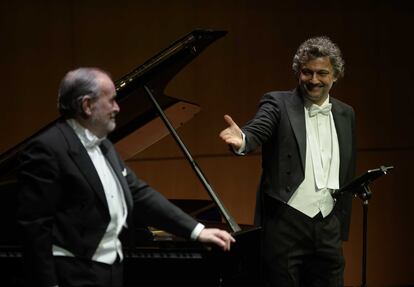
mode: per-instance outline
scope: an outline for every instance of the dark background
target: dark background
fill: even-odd
[[[206,0],[158,1],[21,1],[1,1],[0,8],[1,114],[0,127],[0,152],[4,152],[57,117],[56,96],[60,80],[68,70],[81,66],[97,66],[110,72],[114,79],[118,79],[177,39],[196,28],[207,28],[229,31],[228,35],[215,43],[173,79],[166,89],[168,95],[199,104],[203,110],[180,129],[179,133],[214,188],[239,223],[252,224],[256,189],[260,173],[260,151],[244,158],[232,156],[217,135],[225,126],[223,114],[228,113],[241,125],[254,115],[260,98],[265,91],[293,89],[297,83],[291,71],[292,58],[299,44],[309,37],[323,35],[328,36],[341,47],[346,63],[345,78],[339,81],[330,94],[352,105],[357,113],[358,143],[358,174],[381,165],[395,165],[395,170],[371,185],[373,196],[369,205],[368,256],[368,286],[389,286],[414,284],[414,233],[411,212],[414,208],[413,179],[414,142],[413,129],[413,89],[414,75],[412,18],[413,10],[408,5],[410,1],[231,1]],[[167,137],[128,162],[139,175],[170,198],[204,199],[209,198],[171,138]],[[361,282],[362,220],[361,200],[355,198],[350,239],[345,245],[346,267],[346,285],[357,285]]]

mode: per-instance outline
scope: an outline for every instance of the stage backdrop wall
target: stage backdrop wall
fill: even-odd
[[[346,75],[334,88],[332,95],[352,105],[357,113],[358,143],[358,174],[381,165],[395,165],[395,170],[372,185],[373,196],[369,206],[368,257],[368,285],[375,286],[405,285],[414,283],[414,270],[412,261],[414,257],[412,213],[414,200],[412,178],[414,156],[413,115],[413,89],[412,24],[413,10],[401,1],[206,1],[73,1],[2,1],[0,5],[1,65],[2,100],[0,153],[5,151],[57,117],[56,98],[59,81],[67,70],[82,66],[97,66],[109,71],[116,80],[177,39],[195,28],[208,28],[228,31],[228,35],[214,44],[173,79],[165,91],[168,95],[199,104],[203,110],[180,129],[179,133],[214,188],[239,223],[251,224],[255,205],[255,194],[260,174],[260,150],[248,157],[234,157],[217,136],[225,126],[223,115],[228,112],[238,123],[243,124],[254,115],[259,100],[265,91],[295,88],[296,81],[291,72],[291,60],[298,45],[310,36],[328,35],[342,48],[346,63]],[[139,175],[170,198],[204,199],[208,197],[173,140],[169,136],[128,162]],[[346,267],[346,285],[358,285],[361,281],[362,223],[361,201],[355,198],[350,239],[345,245]]]

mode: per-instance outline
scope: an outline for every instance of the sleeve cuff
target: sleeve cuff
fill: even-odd
[[[196,241],[201,232],[205,227],[203,224],[200,223],[199,222],[193,230],[190,236],[191,240],[195,241],[195,239]]]
[[[241,131],[242,137],[243,142],[241,146],[238,150],[235,150],[233,147],[233,151],[238,155],[245,155],[245,150],[246,142],[245,137],[246,137],[244,133],[242,132]]]

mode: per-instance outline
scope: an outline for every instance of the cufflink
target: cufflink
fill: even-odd
[[[127,176],[127,171],[125,167],[122,171],[122,174],[124,177]]]

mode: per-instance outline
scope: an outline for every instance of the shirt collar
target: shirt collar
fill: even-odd
[[[304,102],[305,108],[309,110],[309,108],[313,105],[317,105],[315,104],[305,97],[304,98]],[[322,108],[323,107],[329,104],[330,97],[328,94],[328,96],[325,101],[324,101],[320,107]]]
[[[85,148],[93,148],[100,145],[101,143],[106,137],[100,138],[99,138],[89,130],[81,125],[76,119],[71,118],[66,120],[68,124],[74,131],[78,137]]]

